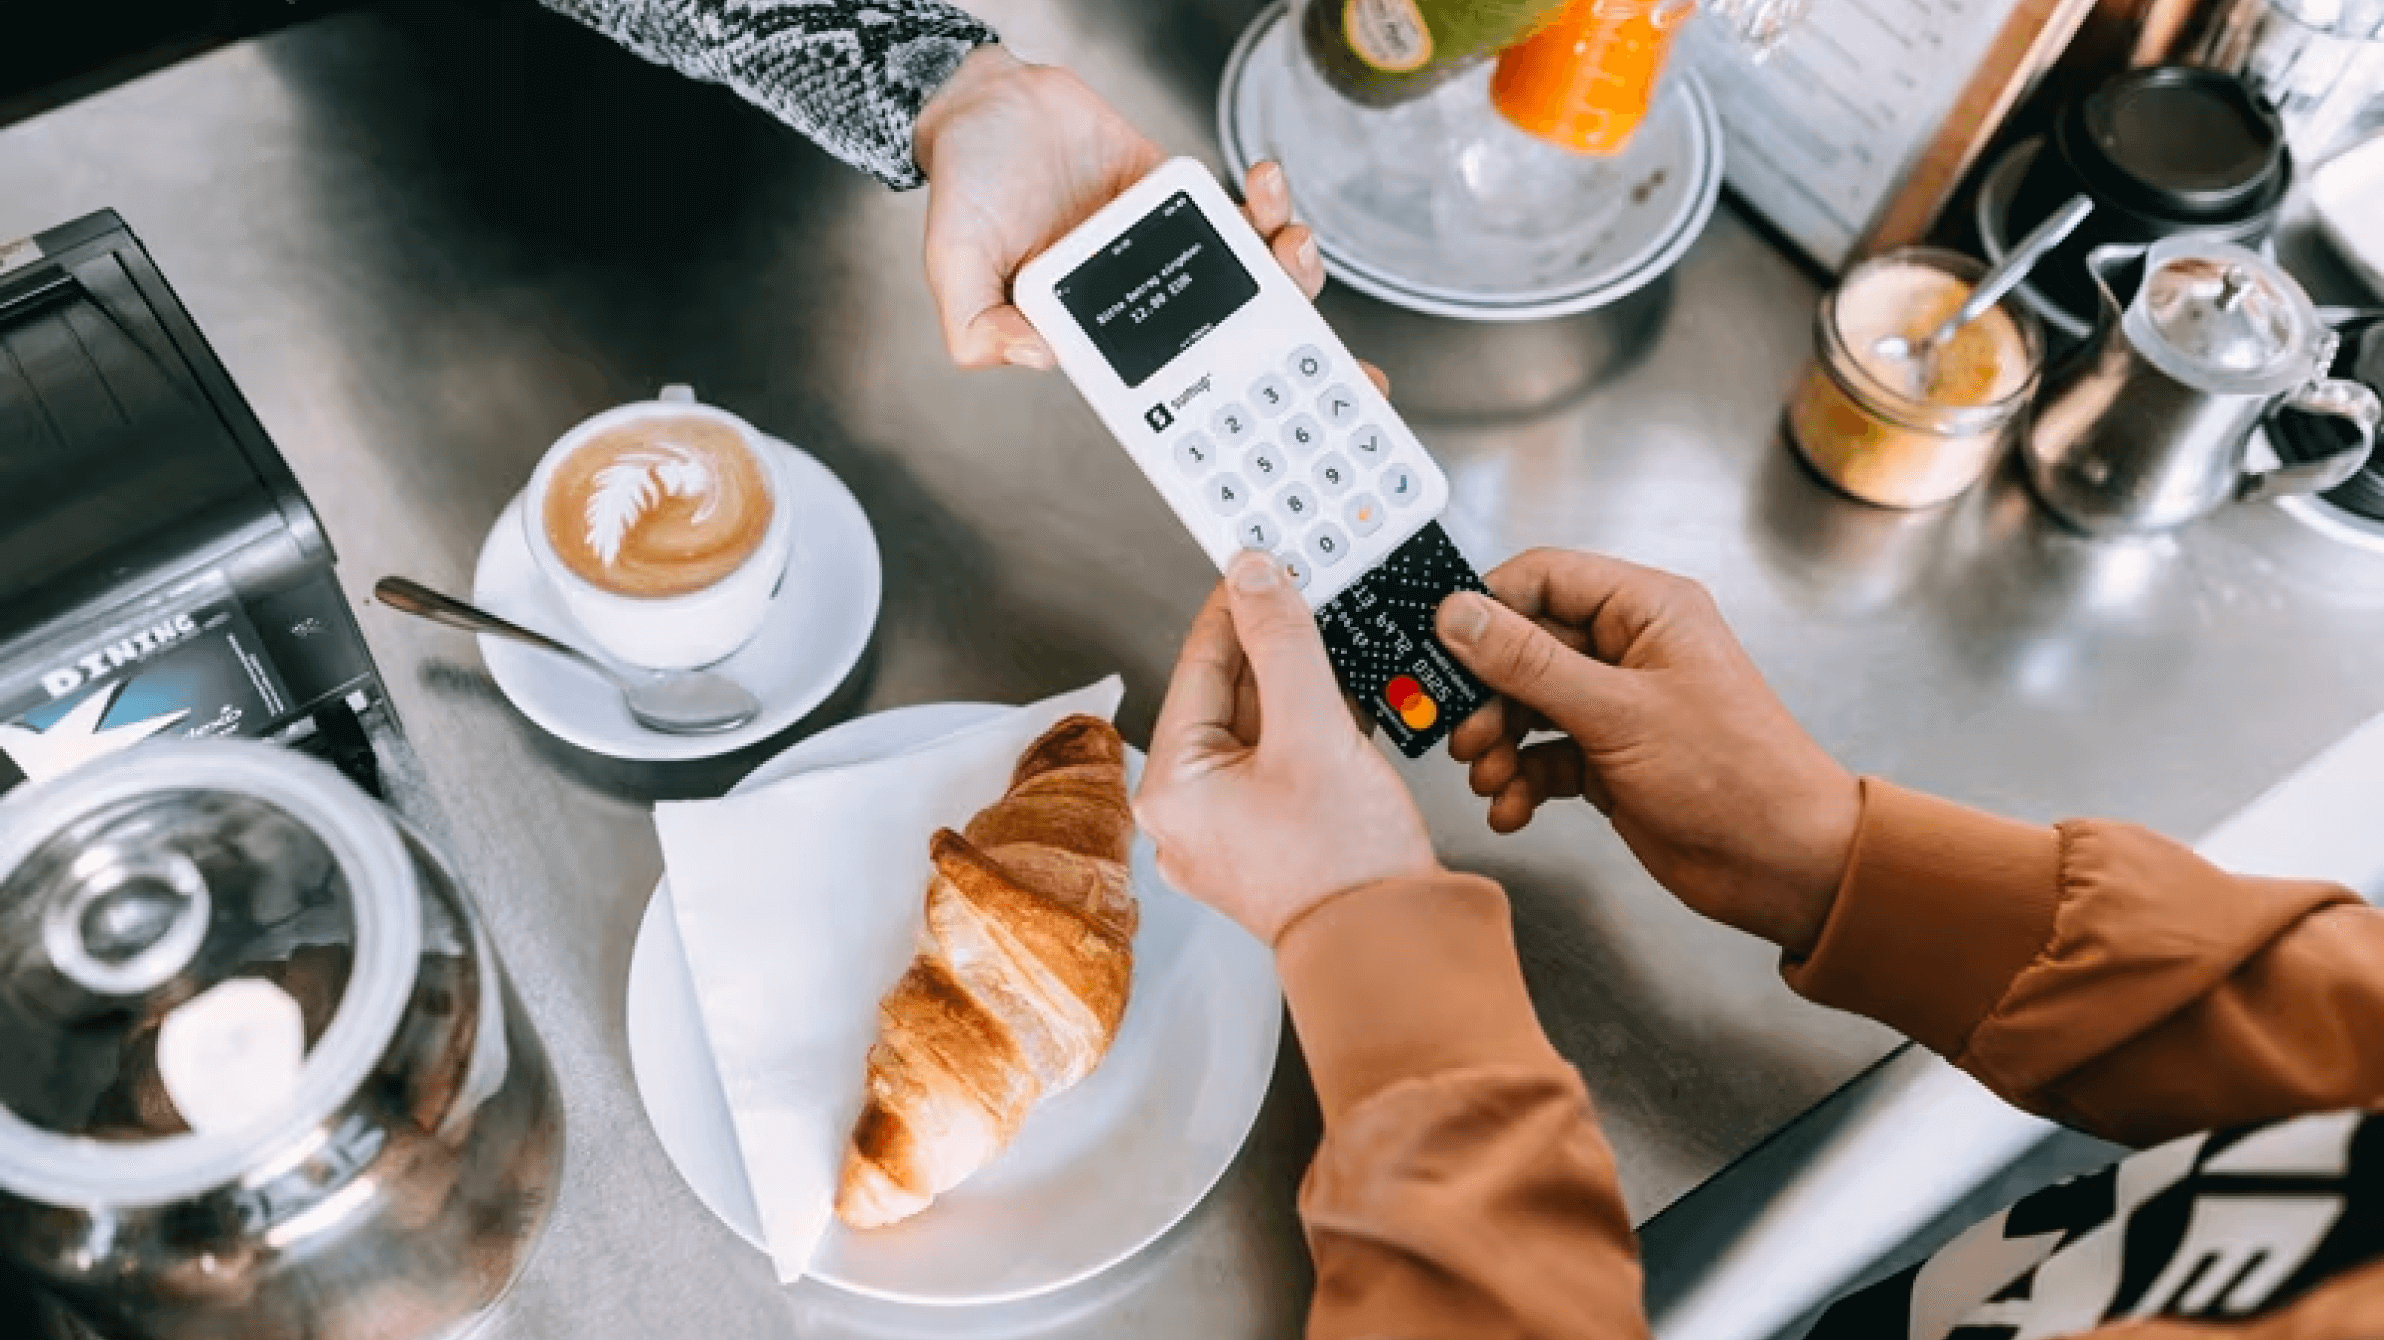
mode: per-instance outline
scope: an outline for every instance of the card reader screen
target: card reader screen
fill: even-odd
[[[1057,283],[1055,293],[1127,386],[1136,388],[1258,294],[1257,284],[1186,192],[1178,192]]]

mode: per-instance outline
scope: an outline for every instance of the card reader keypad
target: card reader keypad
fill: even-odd
[[[1330,360],[1315,346],[1301,346],[1282,360],[1281,371],[1265,371],[1227,384],[1243,386],[1243,398],[1228,401],[1211,412],[1206,428],[1181,428],[1169,446],[1176,466],[1201,489],[1220,525],[1231,528],[1235,547],[1274,552],[1296,585],[1305,589],[1312,573],[1358,559],[1368,567],[1403,534],[1383,535],[1386,518],[1418,497],[1423,484],[1409,457],[1421,448],[1401,445],[1401,436],[1363,419],[1362,403]]]

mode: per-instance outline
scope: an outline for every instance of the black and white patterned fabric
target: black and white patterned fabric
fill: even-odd
[[[542,0],[548,7],[586,23],[641,56],[697,79],[725,85],[815,141],[835,156],[900,190],[923,182],[913,154],[913,128],[922,105],[975,47],[999,40],[993,31],[963,11],[935,0]]]
[[[2239,1322],[2274,1312],[2328,1280],[2384,1261],[2384,1114],[2343,1111],[2181,1139],[2031,1195],[1973,1227],[1928,1260],[1836,1303],[1809,1334],[1810,1340],[2050,1340],[2124,1321],[2154,1317]]]

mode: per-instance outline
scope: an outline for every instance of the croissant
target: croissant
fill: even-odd
[[[1138,909],[1130,891],[1128,862],[1135,829],[1127,794],[1123,742],[1109,722],[1080,714],[1057,724],[1023,753],[1004,796],[974,817],[961,834],[942,828],[930,839],[933,864],[920,949],[909,969],[879,1005],[880,1036],[869,1051],[864,1105],[847,1148],[835,1210],[846,1223],[865,1230],[906,1219],[992,1160],[1038,1103],[1074,1085],[1098,1065],[1116,1035],[1128,1001]]]

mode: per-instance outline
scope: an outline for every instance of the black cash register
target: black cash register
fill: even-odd
[[[104,211],[0,248],[0,792],[149,738],[230,736],[272,739],[325,757],[378,795],[373,735],[395,729],[382,687],[334,573],[332,549],[296,478],[139,241],[113,212]]]

